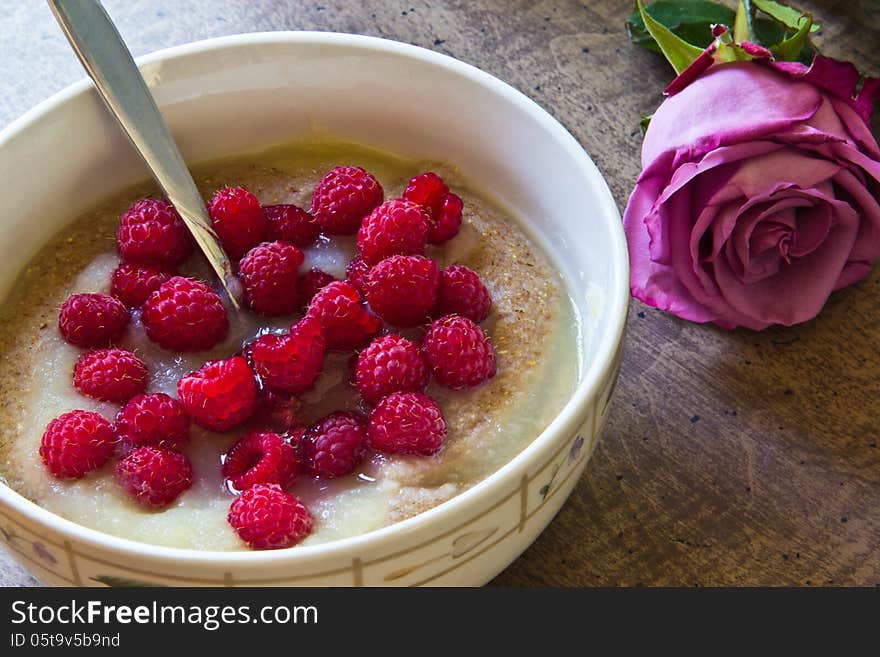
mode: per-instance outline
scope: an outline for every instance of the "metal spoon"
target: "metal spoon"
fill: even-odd
[[[213,229],[203,200],[140,72],[111,19],[97,0],[47,0],[66,36],[111,113],[115,117],[180,215],[220,280],[234,307],[240,308],[232,267]]]

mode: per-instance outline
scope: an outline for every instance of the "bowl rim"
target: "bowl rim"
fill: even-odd
[[[611,284],[606,291],[603,311],[608,317],[606,330],[597,336],[596,353],[569,399],[551,424],[512,459],[486,478],[449,500],[407,519],[358,535],[317,544],[265,551],[224,551],[169,547],[123,538],[81,525],[45,509],[21,495],[0,479],[0,502],[47,529],[84,545],[131,557],[178,564],[187,562],[200,566],[233,566],[304,562],[316,558],[330,558],[372,551],[385,542],[394,542],[395,537],[417,534],[423,527],[443,518],[453,516],[480,500],[503,495],[533,463],[535,456],[560,435],[573,435],[580,427],[584,411],[613,366],[617,350],[623,339],[629,296],[628,251],[619,211],[605,179],[583,147],[556,118],[519,90],[487,72],[453,57],[414,45],[372,36],[320,31],[272,31],[237,34],[205,39],[155,51],[135,59],[139,67],[231,48],[288,44],[316,44],[359,48],[365,51],[405,57],[440,67],[489,89],[529,113],[564,149],[578,165],[579,171],[598,192],[595,212],[607,225],[613,248]],[[66,102],[94,91],[91,79],[84,78],[53,94],[0,130],[0,150],[19,133]]]

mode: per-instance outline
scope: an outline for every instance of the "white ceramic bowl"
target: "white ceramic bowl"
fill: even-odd
[[[297,138],[316,126],[335,136],[409,156],[438,159],[458,166],[475,185],[492,193],[531,229],[560,266],[583,320],[584,344],[581,373],[575,392],[555,421],[512,461],[478,485],[442,505],[403,522],[356,537],[320,545],[265,552],[203,552],[142,544],[85,528],[48,512],[0,484],[0,536],[14,555],[43,582],[60,584],[295,585],[473,585],[485,583],[517,557],[552,519],[572,489],[593,450],[618,373],[628,294],[627,254],[618,211],[603,178],[576,140],[541,107],[503,82],[462,62],[424,49],[370,37],[323,33],[277,32],[219,38],[165,50],[138,61],[186,159],[192,162],[253,150]],[[122,187],[146,176],[143,166],[101,104],[90,82],[83,80],[52,97],[0,132],[0,174],[6,196],[0,215],[0,294],[5,294],[25,262],[60,226]]]

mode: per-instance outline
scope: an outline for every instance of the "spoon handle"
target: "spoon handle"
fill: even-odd
[[[232,267],[213,229],[203,200],[140,72],[129,51],[107,13],[97,0],[48,0],[50,7],[82,64],[94,82],[100,95],[150,169],[151,173],[180,214],[195,240],[216,273],[237,309],[240,305],[237,296],[230,288],[235,288]]]

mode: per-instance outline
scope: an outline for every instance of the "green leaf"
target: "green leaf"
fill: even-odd
[[[757,19],[753,22],[757,43],[765,46],[771,49],[793,35],[794,31],[789,31],[779,23],[774,20],[762,17]],[[815,48],[808,38],[806,39],[802,48],[796,59],[807,66],[811,64],[816,52]]]
[[[636,0],[643,21],[647,30],[651,35],[668,61],[673,67],[676,73],[680,73],[702,54],[704,49],[691,45],[676,35],[668,28],[653,18],[645,10],[640,0]]]
[[[673,30],[675,34],[687,42],[693,45],[704,48],[708,46],[713,40],[713,36],[711,32],[711,26],[708,24],[694,23],[683,23]],[[644,29],[638,32],[631,32],[630,37],[633,43],[652,51],[662,54],[662,52],[648,31]]]
[[[807,20],[803,22],[800,28],[794,35],[771,48],[771,50],[776,57],[785,61],[793,61],[797,59],[805,44],[812,25],[812,18],[809,14],[805,14]]]
[[[766,18],[757,18],[753,23],[756,42],[768,48],[777,44],[785,40],[790,34],[782,25],[774,20]]]
[[[738,44],[730,44],[720,43],[715,53],[716,61],[724,62],[745,61],[752,59]]]
[[[648,129],[650,122],[653,117],[653,113],[652,115],[646,116],[641,118],[639,125],[642,136],[644,137]]]
[[[735,42],[739,43],[743,41],[753,41],[750,10],[749,6],[750,4],[749,0],[739,0],[733,28],[733,35]]]
[[[787,6],[773,0],[752,0],[753,4],[759,9],[787,27],[793,30],[799,30],[801,26],[801,19],[805,14],[798,10]],[[821,24],[815,23],[810,28],[811,33],[821,28]]]
[[[689,44],[704,48],[712,42],[711,25],[716,23],[730,26],[734,24],[735,14],[731,9],[719,3],[702,0],[658,0],[645,7],[647,13]],[[626,28],[633,43],[657,52],[661,52],[645,25],[638,8],[626,21]]]
[[[818,54],[818,51],[808,38],[807,38],[801,51],[798,55],[795,60],[809,67],[813,62],[814,57]]]

